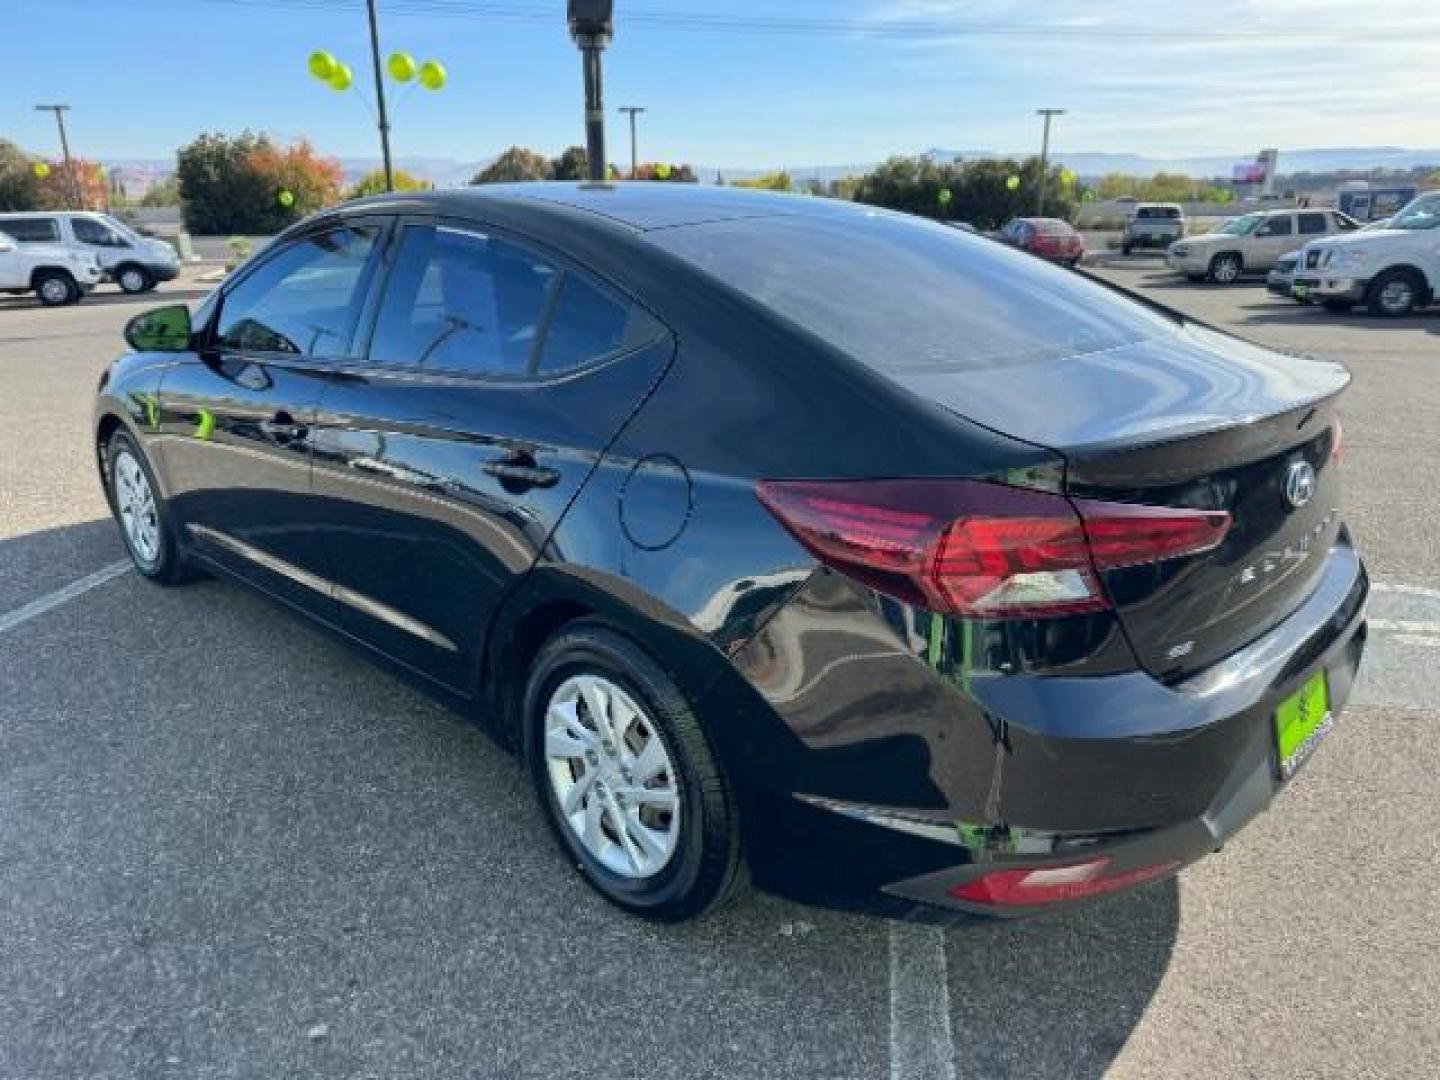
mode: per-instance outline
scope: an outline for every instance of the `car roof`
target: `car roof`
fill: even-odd
[[[643,182],[610,183],[601,185],[548,182],[489,184],[430,192],[377,196],[348,203],[338,209],[343,213],[369,209],[458,214],[462,216],[500,207],[512,209],[554,207],[586,212],[640,232],[705,222],[767,216],[833,213],[838,206],[853,206],[839,201],[791,194],[687,183]]]

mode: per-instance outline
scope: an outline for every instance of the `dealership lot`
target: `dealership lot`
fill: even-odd
[[[0,1077],[455,1076],[839,1077],[1261,1075],[1421,1076],[1440,1072],[1440,940],[1440,802],[1435,799],[1440,652],[1440,548],[1431,539],[1440,444],[1440,313],[1392,322],[1329,315],[1268,297],[1259,284],[1197,289],[1142,258],[1099,267],[1096,273],[1270,346],[1345,360],[1357,377],[1345,409],[1348,514],[1377,581],[1370,663],[1357,701],[1289,793],[1227,849],[1174,882],[1047,921],[935,930],[819,911],[752,894],[702,925],[663,930],[627,919],[589,894],[556,853],[517,764],[476,732],[313,629],[218,581],[163,593],[114,568],[124,555],[94,478],[87,428],[91,392],[128,316],[154,302],[101,295],[70,310],[0,299],[0,846]],[[201,295],[182,280],[158,297]]]

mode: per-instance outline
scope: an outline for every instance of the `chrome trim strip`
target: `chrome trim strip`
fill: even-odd
[[[313,590],[448,651],[459,652],[458,646],[447,637],[429,626],[379,601],[312,573],[220,531],[205,526],[186,523],[186,529],[195,536],[212,542],[282,577]]]

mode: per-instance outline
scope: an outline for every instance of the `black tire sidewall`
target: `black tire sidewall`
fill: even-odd
[[[80,294],[79,288],[72,277],[64,271],[47,271],[41,275],[36,284],[35,293],[43,305],[52,307],[67,305],[78,301]],[[46,281],[57,280],[65,285],[67,292],[65,299],[53,301],[46,298],[43,291]]]
[[[126,293],[132,295],[139,295],[148,291],[152,287],[152,279],[148,272],[142,267],[132,264],[128,264],[118,268],[114,276],[117,285]],[[140,279],[139,287],[132,289],[126,288],[123,282],[124,276],[131,273],[138,274]]]
[[[546,820],[561,847],[591,886],[617,905],[633,913],[659,921],[676,921],[702,914],[725,898],[738,854],[738,832],[732,800],[689,702],[659,666],[633,641],[602,623],[588,621],[573,624],[549,641],[536,656],[523,698],[524,752]],[[605,867],[586,850],[561,814],[550,779],[544,751],[544,709],[554,691],[567,678],[586,673],[602,676],[623,688],[645,712],[677,769],[682,821],[676,849],[666,867],[647,879],[624,878]]]
[[[1237,265],[1235,276],[1227,280],[1222,279],[1218,271],[1223,265],[1239,263],[1238,258],[1230,253],[1214,256],[1210,265],[1208,276],[1213,283],[1227,285],[1234,283],[1239,277],[1243,265]]]
[[[1413,313],[1419,305],[1423,286],[1413,273],[1406,270],[1386,270],[1379,275],[1370,283],[1367,307],[1372,314],[1392,318],[1404,317]],[[1381,294],[1387,284],[1400,280],[1408,281],[1412,291],[1411,303],[1403,310],[1398,311],[1387,309],[1380,300]]]
[[[178,573],[178,549],[173,536],[169,511],[149,462],[132,437],[124,431],[118,431],[110,437],[106,450],[106,495],[121,531],[122,541],[137,571],[144,576],[157,581],[168,582],[176,578]],[[150,486],[156,509],[160,535],[160,551],[153,565],[144,563],[132,546],[119,517],[115,488],[116,482],[115,462],[121,452],[128,453],[138,464]]]

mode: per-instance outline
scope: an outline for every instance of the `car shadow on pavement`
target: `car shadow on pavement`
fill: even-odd
[[[213,580],[162,590],[128,572],[0,635],[0,667],[8,676],[0,744],[5,812],[0,818],[0,889],[9,929],[0,939],[0,1075],[211,1075],[245,1062],[246,1075],[568,1077],[872,1077],[892,1070],[893,924],[750,892],[701,923],[657,927],[617,912],[589,890],[553,844],[522,764],[469,724],[313,627],[235,584]],[[952,1034],[958,1071],[989,1076],[1099,1076],[1122,1048],[1162,980],[1173,948],[1179,909],[1175,883],[1058,916],[935,931],[946,957]],[[6,593],[4,612],[66,585],[44,567],[51,561],[77,581],[120,555],[110,522],[96,521],[0,541],[0,561],[34,586]]]
[[[1388,331],[1423,330],[1429,333],[1440,333],[1440,312],[1425,312],[1397,318],[1374,316],[1359,307],[1349,312],[1330,312],[1312,305],[1304,305],[1275,296],[1255,303],[1237,305],[1237,309],[1244,313],[1242,320],[1246,324],[1299,325],[1312,327],[1326,323],[1378,332]]]

